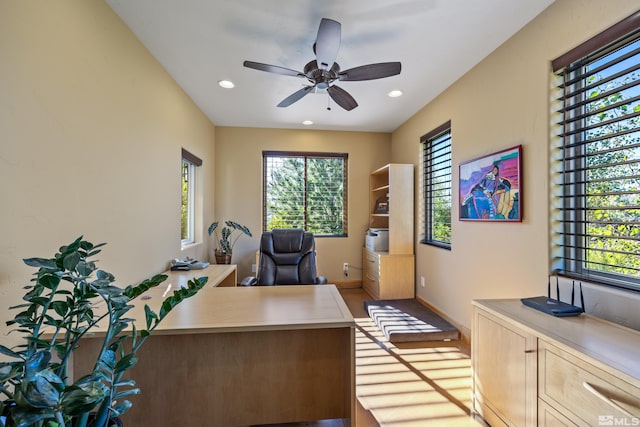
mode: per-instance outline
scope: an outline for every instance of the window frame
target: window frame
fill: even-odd
[[[309,215],[307,209],[308,205],[307,200],[307,182],[306,178],[308,159],[319,159],[340,158],[343,162],[342,186],[343,190],[343,195],[342,226],[343,232],[338,234],[332,234],[314,233],[315,237],[323,238],[330,237],[348,237],[348,153],[326,152],[277,151],[266,150],[262,152],[263,158],[263,198],[262,221],[262,227],[263,231],[268,231],[268,208],[267,204],[268,196],[268,162],[270,158],[303,158],[305,165],[305,175],[302,179],[304,186],[304,204],[303,221],[305,230],[309,230],[308,221]]]
[[[587,162],[603,151],[589,152],[592,147],[598,148],[598,139],[615,141],[619,134],[607,134],[599,138],[589,138],[591,129],[604,129],[605,121],[595,124],[588,122],[588,118],[603,110],[618,110],[616,105],[593,111],[586,111],[587,100],[593,102],[590,86],[587,81],[590,76],[597,76],[600,71],[588,69],[588,66],[615,52],[623,46],[640,41],[640,15],[639,11],[551,62],[554,79],[559,82],[552,90],[558,94],[555,107],[552,100],[552,128],[557,129],[551,138],[551,200],[550,204],[552,223],[551,269],[554,274],[605,286],[640,292],[640,270],[631,266],[628,271],[636,269],[636,276],[619,272],[605,271],[606,268],[628,268],[624,265],[597,262],[589,258],[589,251],[598,251],[610,254],[613,249],[592,247],[591,240],[609,241],[617,239],[617,235],[598,235],[587,229],[598,221],[589,216],[589,211],[601,207],[590,202],[603,194],[589,189],[596,182],[608,183],[615,181],[634,182],[635,177],[620,177],[588,178],[589,170],[600,170],[610,167],[612,163],[605,161],[595,164]],[[610,208],[614,212],[628,209],[627,205],[618,202]],[[615,124],[629,120],[628,116],[623,115],[610,121]],[[620,95],[628,86],[624,84],[612,91]],[[638,125],[630,130],[630,135],[640,132]],[[624,144],[616,148],[621,150],[630,148]],[[610,197],[620,193],[615,192],[604,194]],[[637,157],[632,163],[637,165],[640,161]],[[613,60],[620,62],[621,54]],[[637,196],[640,192],[636,189],[632,194]],[[577,107],[581,104],[586,106],[581,110]],[[597,88],[603,82],[596,81]],[[637,144],[630,143],[631,149]],[[624,256],[632,253],[620,253]],[[601,269],[592,266],[601,265]]]
[[[198,184],[198,177],[197,168],[202,165],[202,160],[183,148],[181,151],[181,211],[180,219],[181,229],[181,248],[197,243],[196,232],[196,192]],[[187,193],[186,214],[187,218],[186,231],[186,236],[183,235],[183,216],[182,212],[184,192],[183,187],[186,178],[187,186]]]
[[[451,121],[449,120],[421,137],[420,140],[422,148],[422,194],[423,200],[422,237],[420,243],[438,247],[448,250],[452,248],[451,236],[452,228],[452,217],[451,213],[453,200],[452,193],[453,170],[452,165],[452,132]],[[449,206],[448,218],[449,236],[448,241],[438,239],[434,230],[440,223],[435,220],[433,213],[435,199],[444,199]],[[440,179],[444,176],[448,181],[448,187],[435,187],[436,179]],[[439,146],[443,141],[443,137],[449,143],[443,147]],[[442,175],[443,165],[447,172]]]

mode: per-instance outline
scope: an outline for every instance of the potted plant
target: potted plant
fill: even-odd
[[[119,416],[133,406],[126,397],[140,393],[134,380],[123,378],[124,373],[137,364],[136,352],[171,310],[183,300],[196,294],[208,282],[205,277],[189,281],[186,288],[178,289],[165,299],[158,314],[145,305],[145,324],[139,330],[133,319],[127,317],[128,311],[133,308],[132,301],[168,278],[164,274],[155,275],[135,286],[117,287],[113,275],[96,267],[96,262],[89,260],[101,251],[102,244],[95,245],[80,238],[60,248],[53,258],[28,258],[23,262],[38,269],[23,298],[25,302],[10,308],[18,311],[13,320],[7,321],[11,333],[20,333],[25,341],[13,349],[0,344],[0,354],[5,356],[0,364],[0,427],[103,427],[119,425]],[[102,347],[91,372],[76,372],[70,377],[70,363],[75,350],[82,345],[81,339],[94,331],[99,322],[106,331]]]
[[[219,264],[229,264],[231,260],[233,249],[239,237],[243,235],[250,237],[252,237],[250,230],[245,226],[233,221],[227,220],[219,235],[217,230],[219,223],[218,221],[213,222],[208,229],[209,237],[214,233],[217,244],[215,251],[216,262]],[[233,239],[232,238],[234,231],[238,231]]]

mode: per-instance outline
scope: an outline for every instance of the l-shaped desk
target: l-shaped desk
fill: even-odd
[[[210,426],[226,427],[333,419],[349,419],[355,426],[355,321],[335,285],[274,286],[270,287],[235,287],[235,266],[210,265],[207,269],[184,272],[165,272],[169,277],[165,284],[148,292],[149,299],[139,302],[130,313],[140,326],[144,324],[143,303],[157,310],[168,287],[184,286],[189,278],[207,276],[213,281],[195,296],[184,301],[169,314],[138,352],[139,363],[131,370],[130,376],[141,390],[141,395],[132,397],[133,408],[121,417],[127,427],[155,425]],[[94,354],[103,339],[84,338],[74,360],[74,371],[81,375],[91,369]],[[83,352],[89,352],[88,357],[82,357]]]

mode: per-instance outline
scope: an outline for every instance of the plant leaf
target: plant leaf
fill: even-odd
[[[208,231],[208,235],[211,236],[214,231],[215,231],[218,226],[218,221],[215,221],[209,226]]]
[[[57,266],[55,260],[50,259],[38,258],[27,258],[22,261],[27,265],[32,267],[49,269],[52,270],[57,270]]]
[[[118,361],[115,367],[115,368],[114,372],[117,374],[125,371],[131,368],[137,364],[138,360],[133,353],[130,353],[125,356]]]
[[[63,393],[61,400],[62,405],[66,414],[71,415],[79,415],[92,409],[106,397],[108,398],[109,389],[100,380],[97,376],[89,375],[81,379]]]
[[[113,409],[114,416],[119,416],[126,412],[127,411],[132,407],[132,403],[130,401],[126,400],[121,402]]]
[[[16,358],[22,359],[22,357],[17,353],[13,351],[7,347],[3,345],[0,345],[0,354],[11,357]]]
[[[78,252],[73,252],[63,258],[63,265],[66,270],[70,271],[74,271],[78,263],[80,262],[81,256]]]

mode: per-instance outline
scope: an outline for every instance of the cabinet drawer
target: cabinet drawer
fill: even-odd
[[[640,389],[625,381],[592,365],[586,361],[578,358],[540,339],[539,344],[539,361],[538,371],[540,398],[577,424],[586,426],[601,425],[610,417],[623,423],[637,423],[640,416]],[[632,424],[617,424],[621,425],[634,425]]]
[[[364,267],[365,273],[375,278],[379,278],[379,256],[374,253],[369,252],[368,250],[365,250],[364,255]]]
[[[380,294],[379,291],[379,283],[378,278],[372,277],[368,274],[363,274],[363,287],[366,292],[374,299],[378,299]]]
[[[555,409],[547,404],[542,399],[538,399],[538,425],[541,427],[574,427],[577,425],[567,418]]]

